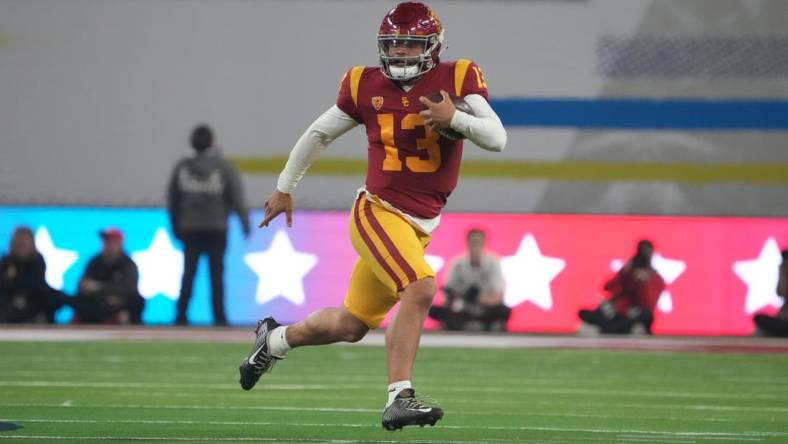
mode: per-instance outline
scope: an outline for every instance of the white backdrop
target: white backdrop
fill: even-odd
[[[220,144],[229,156],[284,156],[309,122],[334,101],[338,79],[351,64],[376,64],[375,33],[382,15],[395,2],[353,1],[143,0],[3,0],[0,4],[0,203],[162,205],[168,170],[180,156],[188,154],[187,133],[198,122],[209,122],[216,130]],[[600,68],[599,41],[607,37],[729,38],[733,39],[788,38],[788,2],[777,0],[591,0],[583,1],[431,1],[445,24],[449,47],[445,58],[472,58],[483,67],[493,97],[599,98],[604,97],[788,99],[788,76],[778,59],[763,72],[730,72],[653,74],[646,65],[638,75],[614,76]],[[658,182],[578,182],[465,179],[448,204],[450,210],[788,215],[787,182],[771,184],[714,183],[703,185]],[[619,131],[511,127],[508,149],[498,156],[467,146],[466,157],[561,162],[584,160],[705,164],[771,163],[788,166],[788,133],[781,131]],[[303,208],[345,208],[361,178],[311,175],[301,185],[296,198]],[[362,131],[356,130],[335,143],[326,155],[361,159],[366,153]],[[259,206],[275,182],[272,175],[246,175],[249,202]]]

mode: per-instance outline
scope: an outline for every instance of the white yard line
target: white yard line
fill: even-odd
[[[203,442],[243,442],[247,441],[258,442],[314,442],[339,444],[348,443],[391,443],[408,442],[400,440],[393,441],[389,440],[374,440],[338,439],[334,440],[328,439],[300,438],[264,438],[257,436],[230,438],[218,438],[175,436],[151,436],[147,437],[139,436],[63,436],[41,435],[8,435],[0,434],[0,439],[24,439],[57,440],[90,441],[154,441]],[[523,442],[519,439],[515,441],[510,440],[460,441],[425,440],[419,438],[418,443],[439,444],[461,444],[485,442],[498,443]]]
[[[274,411],[305,411],[328,412],[357,413],[380,413],[381,409],[347,408],[313,407],[287,406],[221,406],[217,407],[209,406],[177,405],[131,405],[83,404],[75,404],[71,400],[61,404],[33,403],[0,403],[0,407],[43,408],[128,409],[194,410],[251,410]],[[563,413],[543,413],[525,412],[517,413],[461,410],[452,414],[481,416],[488,415],[498,416],[575,418],[596,419],[673,421],[686,422],[701,422],[722,423],[739,422],[740,418],[693,418],[669,416],[649,416],[645,415],[629,416],[597,414]],[[497,403],[492,401],[485,404],[495,405]]]
[[[73,404],[68,407],[79,408],[112,408],[116,409],[131,408],[162,409],[191,409],[202,410],[225,409],[254,410],[306,410],[315,409],[315,411],[378,412],[379,409],[345,408],[308,407],[264,406],[227,406],[181,405],[155,404],[151,405],[129,404]],[[788,413],[788,407],[739,406],[733,406],[702,404],[681,405],[667,404],[633,403],[616,403],[617,407],[637,409],[669,409],[711,411],[752,412]],[[0,403],[0,406],[9,407],[64,407],[60,404],[32,403]],[[583,403],[579,405],[597,408],[599,404]],[[504,400],[499,403],[506,403]]]
[[[197,382],[188,384],[167,383],[155,382],[91,382],[69,381],[0,381],[0,387],[44,387],[48,388],[52,387],[71,388],[107,388],[111,389],[122,388],[178,389],[178,390],[199,388],[200,389],[225,389],[240,390],[239,384],[219,383],[201,383]],[[372,388],[373,386],[339,385],[326,384],[268,384],[265,389],[276,390],[296,390],[300,391],[313,390],[328,390],[345,389],[349,390],[355,388],[366,390]],[[379,386],[373,387],[380,388]]]
[[[215,406],[187,405],[134,405],[112,404],[73,404],[68,405],[56,404],[34,403],[1,403],[1,407],[64,408],[74,409],[81,408],[114,409],[137,409],[170,410],[250,410],[273,411],[300,411],[358,413],[381,413],[382,409],[344,408],[316,407],[280,406],[229,406],[225,405]]]
[[[422,337],[421,344],[428,347],[499,348],[561,348],[603,350],[684,351],[721,351],[788,352],[788,344],[778,338],[726,337],[598,337],[591,338],[568,335],[477,334],[468,333],[426,332]],[[253,337],[252,328],[136,327],[85,326],[3,326],[0,330],[0,341],[72,341],[172,341],[195,342],[237,342],[250,343]],[[384,346],[384,332],[379,330],[367,335],[358,345],[365,346]]]
[[[495,412],[494,416],[514,416],[522,418],[528,417],[557,418],[609,419],[622,420],[637,420],[695,422],[709,422],[713,423],[738,422],[738,419],[700,418],[691,418],[671,416],[645,416],[641,415],[635,416],[603,415],[588,413],[517,413]],[[282,406],[270,407],[259,407],[240,408],[244,410],[294,411],[312,411],[354,413],[379,413],[381,409],[350,409],[323,407],[312,410],[307,407],[288,407]],[[62,404],[0,404],[3,407],[24,407],[49,408],[72,407],[78,408],[87,406],[74,405],[73,401],[67,401]],[[484,415],[486,412],[463,411],[452,414],[475,415]],[[233,407],[220,407],[216,409],[233,409]],[[87,408],[99,408],[106,407],[91,406]]]
[[[510,393],[511,389],[503,387],[514,387],[529,394],[586,394],[595,396],[614,395],[621,393],[620,383],[621,379],[607,381],[592,377],[571,377],[553,379],[525,377],[517,378],[496,378],[496,387],[465,387],[468,380],[475,378],[467,376],[444,378],[437,376],[424,376],[420,377],[421,385],[443,387],[447,390],[461,391],[465,390]],[[753,388],[750,384],[743,384],[746,391],[734,393],[728,392],[710,392],[650,390],[637,390],[638,395],[667,398],[758,399],[779,401],[788,398],[788,386],[766,386]],[[66,370],[62,369],[36,370],[5,370],[0,366],[0,386],[39,381],[51,381],[56,384],[85,383],[85,369]],[[271,384],[267,381],[260,387],[275,390],[285,390],[289,387],[322,390],[339,385],[347,385],[347,374],[333,375],[295,374],[288,372],[284,377],[280,374],[276,375],[277,383]],[[179,388],[185,385],[207,387],[237,389],[234,384],[228,382],[226,367],[211,371],[178,372]],[[153,379],[143,371],[131,375],[119,371],[90,371],[91,383],[98,384],[115,384],[119,381],[133,380],[130,384],[154,384],[161,383],[161,379]],[[365,390],[371,387],[385,387],[385,375],[373,376],[353,376],[354,386]],[[646,381],[650,385],[664,384],[664,378],[659,381],[655,379]],[[454,371],[462,373],[463,366],[453,366]],[[733,381],[726,381],[725,386],[731,385]],[[606,389],[609,384],[616,389]],[[592,389],[584,388],[589,386],[597,387]],[[456,384],[459,388],[451,388]]]
[[[589,428],[573,428],[530,426],[485,426],[481,425],[469,426],[440,424],[440,429],[465,430],[484,430],[570,433],[623,434],[656,437],[679,437],[713,439],[718,437],[725,438],[750,438],[787,437],[788,433],[756,431],[728,432],[685,432],[627,429]],[[186,425],[204,424],[215,425],[242,426],[277,426],[300,427],[315,427],[319,428],[330,427],[379,429],[378,424],[360,423],[312,423],[288,422],[223,421],[161,420],[136,420],[124,419],[118,420],[106,419],[57,419],[35,418],[0,418],[0,421],[16,423],[72,423],[77,424],[86,423],[111,424],[116,423],[131,424]]]
[[[529,375],[525,377],[496,377],[496,383],[508,386],[517,385],[534,389],[549,390],[555,388],[561,389],[566,388],[569,382],[574,386],[583,386],[590,382],[597,386],[603,387],[609,384],[619,386],[622,380],[632,375],[601,378],[597,375],[567,375],[548,378]],[[29,361],[44,362],[52,359],[44,359],[40,361],[34,357],[18,357],[11,363],[17,367],[12,369],[0,365],[0,377],[11,380],[28,380],[35,377],[41,380],[75,379],[79,381],[84,379],[85,371],[82,367],[66,368],[47,368],[31,370]],[[720,383],[746,385],[748,389],[757,388],[755,395],[773,396],[780,399],[788,398],[788,378],[781,379],[772,375],[762,376],[757,380],[750,378],[717,378],[712,376],[707,379]],[[218,364],[208,368],[203,363],[195,368],[181,370],[178,374],[179,379],[200,384],[216,384],[226,380],[226,366]],[[315,381],[325,384],[331,381],[347,381],[347,373],[325,374],[304,373],[298,368],[288,369],[283,379],[307,383]],[[464,382],[477,375],[469,375],[466,368],[478,371],[478,367],[466,367],[460,364],[451,366],[462,376],[453,375],[439,376],[421,376],[420,381],[444,383],[448,381]],[[129,377],[128,369],[118,366],[116,370],[90,370],[90,376],[115,380]],[[371,373],[384,369],[377,366],[366,375],[354,375],[353,381],[368,384],[385,383],[385,375],[375,375]],[[647,377],[639,374],[636,380],[627,379],[627,383],[656,384],[664,383],[665,375]],[[217,377],[210,380],[205,379],[210,373]],[[86,360],[80,360],[73,363],[85,364]],[[140,374],[147,376],[147,372],[140,370]],[[141,362],[129,358],[129,362]],[[161,359],[160,363],[172,361]],[[282,379],[282,375],[278,373],[277,378]],[[58,362],[62,363],[62,359],[58,357]]]
[[[701,399],[714,400],[718,399],[747,400],[755,399],[762,400],[783,400],[784,396],[776,394],[768,394],[697,392],[680,392],[639,390],[635,391],[619,390],[563,388],[498,387],[480,386],[452,386],[439,388],[441,392],[460,393],[477,393],[500,394],[547,395],[630,397],[674,398],[681,399]],[[174,389],[181,390],[198,388],[203,389],[230,390],[240,390],[237,384],[208,383],[192,382],[187,384],[152,382],[95,382],[73,381],[44,381],[0,380],[0,387],[30,387],[93,388],[106,388],[110,389],[127,388]],[[369,384],[265,384],[264,390],[290,390],[305,391],[314,390],[318,391],[325,390],[333,391],[338,390],[377,390],[381,386]]]
[[[452,440],[427,440],[423,439],[407,440],[377,440],[365,439],[361,440],[343,439],[290,438],[240,437],[236,438],[176,437],[133,437],[111,436],[76,436],[26,435],[14,435],[10,436],[0,435],[0,439],[19,439],[97,441],[167,441],[190,442],[244,442],[248,441],[261,442],[308,442],[336,444],[369,443],[402,443],[437,444],[459,444],[514,443],[532,442],[538,444],[562,444],[596,442],[602,442],[606,444],[610,444],[610,438],[602,438],[576,437],[560,439],[528,438],[519,437],[514,440],[500,439],[492,439],[464,441]],[[671,443],[694,443],[697,441],[665,441]],[[627,444],[629,441],[616,441],[616,443]]]
[[[414,442],[429,444],[458,444],[532,442],[536,442],[540,444],[559,444],[585,442],[602,442],[609,444],[609,438],[577,437],[562,439],[524,438],[520,437],[513,440],[506,439],[464,440],[432,440],[419,438],[414,441],[408,440],[380,440],[364,439],[360,440],[348,439],[289,438],[247,437],[238,437],[234,438],[226,437],[219,438],[197,437],[148,437],[132,436],[128,437],[120,436],[89,436],[37,435],[8,435],[0,434],[0,439],[31,439],[54,440],[125,441],[158,441],[231,442],[247,441],[266,442],[313,442],[338,444],[349,443],[391,443]]]
[[[654,443],[654,436],[622,435],[616,437],[620,440],[639,443],[645,442],[650,443]],[[712,438],[701,438],[704,439],[711,439],[717,441],[732,441],[739,442],[743,441],[756,442],[762,442],[761,438],[730,437],[729,437],[716,437]],[[661,443],[692,443],[697,441],[687,438],[678,437],[678,438],[659,437]]]

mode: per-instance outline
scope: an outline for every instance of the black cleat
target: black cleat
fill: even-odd
[[[241,363],[239,367],[240,378],[239,383],[244,390],[249,390],[253,388],[263,373],[270,372],[276,361],[282,359],[271,355],[268,351],[268,345],[267,340],[272,330],[280,326],[271,316],[258,322],[255,332],[256,338],[252,351]]]
[[[382,421],[382,425],[385,430],[392,431],[399,430],[406,426],[418,425],[422,427],[426,425],[434,426],[436,422],[442,418],[444,414],[443,410],[439,407],[435,405],[428,405],[425,401],[415,398],[415,392],[411,389],[405,389],[396,397],[392,404],[384,409]]]

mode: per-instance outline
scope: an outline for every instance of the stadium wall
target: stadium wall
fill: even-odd
[[[602,286],[630,255],[638,239],[651,238],[656,246],[654,265],[669,285],[659,300],[654,329],[656,334],[747,335],[753,333],[752,315],[759,312],[775,313],[782,301],[775,294],[781,246],[788,244],[788,221],[783,218],[735,218],[640,216],[486,214],[448,213],[427,250],[427,260],[437,273],[438,285],[443,285],[451,260],[463,252],[465,233],[471,226],[486,229],[490,249],[501,256],[506,283],[505,301],[514,311],[508,329],[520,332],[573,332],[578,328],[577,309],[595,307],[603,296]],[[293,229],[287,229],[280,219],[267,229],[254,231],[252,238],[243,239],[236,220],[232,220],[226,260],[226,300],[228,320],[235,325],[253,324],[258,318],[274,315],[280,322],[290,323],[325,305],[341,305],[356,255],[347,236],[347,212],[330,211],[296,212]],[[0,206],[0,239],[7,239],[17,223],[33,227],[36,243],[46,260],[49,285],[73,294],[86,264],[101,246],[97,231],[107,226],[117,226],[126,233],[126,247],[140,270],[139,290],[147,300],[143,318],[147,324],[168,324],[173,322],[183,263],[180,244],[171,237],[165,211],[152,209],[75,208]],[[200,324],[211,323],[207,263],[200,268],[189,313],[190,321]],[[57,320],[67,323],[72,313],[61,309]],[[435,322],[428,321],[427,328],[435,328]]]
[[[788,212],[788,52],[788,3],[781,0],[582,0],[573,1],[431,1],[446,25],[447,58],[472,58],[485,70],[493,104],[507,125],[510,141],[504,154],[492,154],[467,146],[462,183],[449,202],[450,211],[785,216]],[[73,204],[127,206],[161,206],[169,168],[187,149],[187,133],[197,122],[208,122],[216,128],[220,144],[245,172],[248,197],[260,207],[294,141],[313,118],[333,103],[339,78],[350,65],[376,64],[375,33],[380,17],[393,2],[352,1],[140,0],[4,0],[0,10],[0,202],[15,204]],[[361,183],[365,145],[362,131],[355,130],[334,144],[299,188],[297,198],[301,208],[342,209],[349,207],[353,190]]]

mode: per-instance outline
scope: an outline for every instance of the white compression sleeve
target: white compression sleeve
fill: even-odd
[[[277,189],[284,193],[291,193],[302,178],[307,170],[314,162],[319,154],[326,149],[331,142],[359,124],[359,123],[340,109],[337,105],[333,106],[316,119],[302,135],[296,143],[290,154],[285,167],[278,178]]]
[[[464,97],[465,101],[469,104],[475,115],[475,117],[467,113],[457,110],[454,115],[451,121],[451,128],[460,132],[482,149],[499,152],[503,150],[506,144],[507,138],[506,131],[500,119],[483,96],[476,94],[471,94]]]

